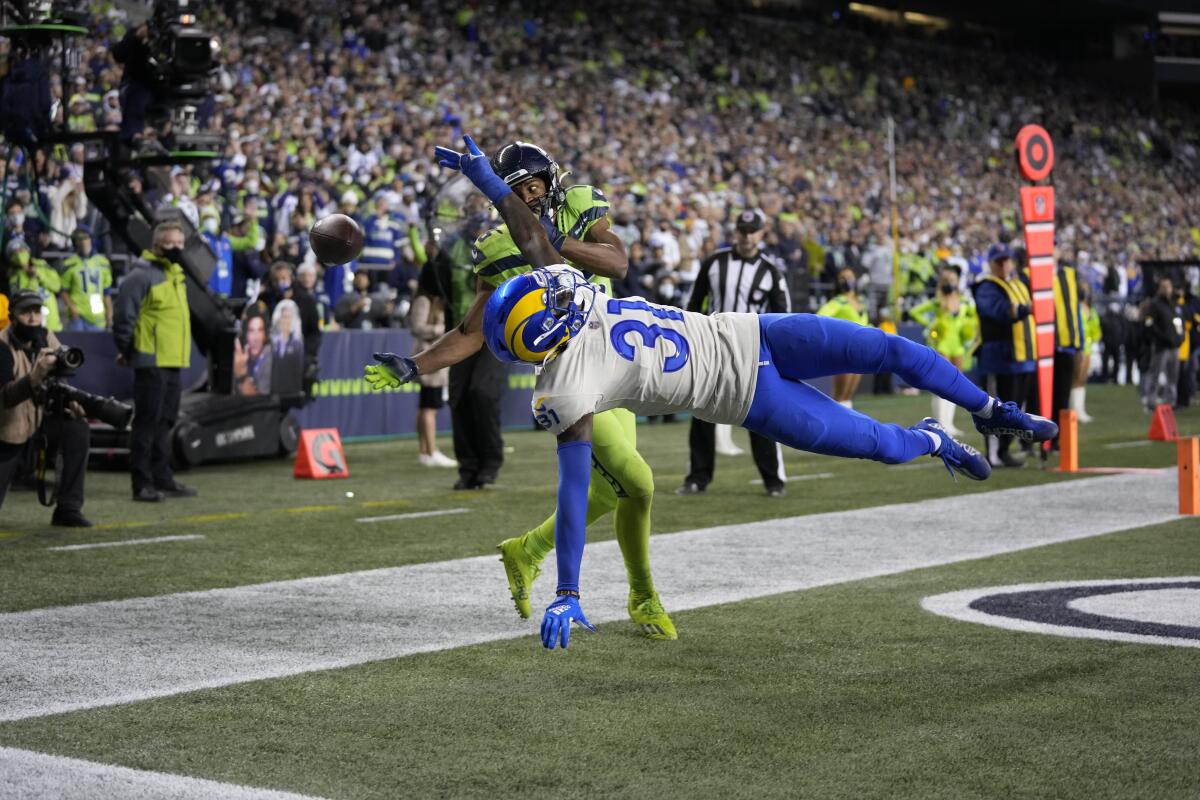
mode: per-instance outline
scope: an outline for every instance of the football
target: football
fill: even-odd
[[[358,223],[350,217],[343,214],[332,214],[317,221],[310,230],[310,245],[321,264],[334,265],[346,263],[356,258],[360,253],[364,244],[364,232]]]

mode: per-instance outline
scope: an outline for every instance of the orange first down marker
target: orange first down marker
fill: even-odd
[[[1180,515],[1200,515],[1200,438],[1192,437],[1177,440],[1178,455],[1179,511]]]

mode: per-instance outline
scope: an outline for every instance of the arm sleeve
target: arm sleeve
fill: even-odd
[[[143,274],[133,273],[128,276],[120,286],[113,312],[113,334],[118,353],[128,356],[133,352],[134,327],[143,301],[148,290],[148,280]]]
[[[1012,321],[1011,305],[1000,289],[990,282],[982,282],[977,284],[973,293],[979,316],[994,320],[1008,322]]]
[[[579,571],[586,538],[586,524],[592,448],[590,442],[574,441],[558,445],[558,465],[559,477],[555,526],[555,543],[558,572],[558,589],[579,591]]]
[[[11,349],[0,345],[0,399],[4,408],[11,408],[21,403],[32,399],[32,386],[28,376],[16,381],[13,380],[14,370],[14,358]]]

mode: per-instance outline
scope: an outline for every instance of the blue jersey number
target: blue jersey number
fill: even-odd
[[[664,360],[663,371],[669,373],[677,371],[686,365],[689,354],[689,346],[687,340],[677,331],[663,328],[656,324],[648,324],[635,320],[622,320],[612,327],[610,337],[617,354],[626,360],[635,361],[636,348],[626,340],[626,335],[631,332],[639,334],[644,347],[653,349],[660,338],[672,343],[675,348],[675,353]],[[626,309],[645,311],[658,318],[680,320],[684,318],[681,311],[653,306],[641,300],[621,299],[608,300],[607,309],[609,313],[618,316]]]

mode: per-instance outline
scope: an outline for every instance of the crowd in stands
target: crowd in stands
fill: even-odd
[[[212,2],[200,16],[223,46],[214,100],[201,108],[203,122],[228,138],[215,169],[175,168],[169,174],[136,176],[155,203],[178,207],[206,235],[223,264],[213,290],[239,297],[263,290],[272,263],[315,264],[306,236],[313,221],[337,209],[364,222],[372,247],[354,264],[320,270],[316,283],[324,325],[354,327],[400,324],[432,237],[426,221],[446,176],[429,156],[435,144],[457,146],[464,130],[492,149],[514,139],[534,140],[555,156],[573,183],[593,183],[609,195],[611,224],[631,252],[628,291],[680,304],[702,256],[729,240],[737,212],[758,206],[770,220],[767,242],[785,266],[797,309],[816,310],[840,269],[853,268],[875,299],[893,291],[922,298],[933,290],[939,263],[954,263],[967,275],[981,271],[988,246],[1018,236],[1013,136],[1021,124],[1037,120],[1055,140],[1059,251],[1098,292],[1139,293],[1139,259],[1191,259],[1200,247],[1200,117],[1186,108],[1144,109],[1137,98],[1069,77],[1055,64],[982,38],[955,41],[905,34],[869,23],[789,20],[652,4],[462,4],[273,0],[259,3]],[[114,246],[81,190],[83,147],[31,155],[16,152],[0,166],[6,209],[6,239],[24,238],[33,257],[71,248],[71,233],[84,231],[106,253]],[[72,84],[51,86],[73,131],[120,126],[120,69],[108,51],[135,24],[104,3]],[[901,285],[893,287],[886,120],[894,121]]]

